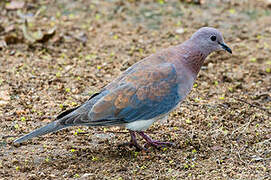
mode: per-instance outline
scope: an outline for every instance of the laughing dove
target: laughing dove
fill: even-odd
[[[78,107],[66,111],[57,116],[56,120],[14,141],[14,143],[20,143],[31,138],[60,130],[72,126],[124,126],[129,130],[131,137],[129,144],[134,146],[138,149],[145,149],[137,143],[136,134],[142,136],[146,141],[147,145],[158,147],[169,144],[168,142],[161,142],[153,140],[143,132],[158,120],[164,118],[182,102],[191,90],[198,73],[206,57],[211,53],[215,51],[224,50],[232,53],[231,49],[225,44],[222,35],[216,28],[204,27],[194,33],[191,38],[179,45],[165,49],[157,53],[151,55],[138,62],[129,68],[115,80],[103,88],[100,92],[95,94],[84,103]]]

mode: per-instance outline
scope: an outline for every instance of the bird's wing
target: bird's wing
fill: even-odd
[[[178,92],[177,74],[174,65],[170,63],[162,63],[162,64],[144,67],[145,66],[138,66],[125,75],[120,81],[115,81],[106,87],[107,94],[96,102],[88,114],[89,125],[112,125],[132,122],[138,120],[146,120],[154,118],[167,113],[173,109],[179,102],[180,98]]]

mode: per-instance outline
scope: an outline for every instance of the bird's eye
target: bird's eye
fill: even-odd
[[[212,36],[209,38],[213,41],[216,41],[216,36],[212,35],[214,36]]]

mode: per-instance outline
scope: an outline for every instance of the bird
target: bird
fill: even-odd
[[[155,122],[167,117],[186,97],[191,90],[203,63],[207,56],[213,52],[223,50],[232,54],[232,51],[225,43],[221,32],[213,27],[202,27],[192,34],[190,38],[182,43],[165,49],[151,55],[134,64],[125,71],[118,77],[99,91],[91,96],[88,100],[77,107],[65,111],[58,115],[54,121],[15,140],[14,143],[20,143],[32,138],[73,126],[119,126],[127,128],[131,136],[131,140],[127,144],[139,150],[145,150],[150,146],[158,148],[173,144],[170,142],[163,142],[151,139],[144,131],[150,127]],[[147,143],[143,146],[139,145],[137,141],[137,135],[141,136]]]

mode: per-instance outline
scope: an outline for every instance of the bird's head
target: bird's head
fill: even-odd
[[[201,28],[193,34],[190,40],[192,40],[193,44],[195,43],[195,44],[200,50],[202,52],[207,55],[215,51],[225,50],[226,51],[230,53],[232,53],[232,51],[224,42],[223,36],[222,35],[217,29],[209,27],[203,27]]]

